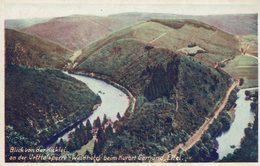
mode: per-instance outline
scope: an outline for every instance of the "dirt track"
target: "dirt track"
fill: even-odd
[[[154,39],[149,42],[150,43],[152,43],[159,39],[167,34],[167,32],[166,32],[164,33],[163,33]]]
[[[188,141],[183,144],[183,143],[180,144],[169,152],[166,153],[162,156],[163,160],[161,161],[154,161],[157,162],[166,162],[171,158],[175,158],[179,150],[182,149],[183,151],[187,151],[188,150],[195,144],[199,141],[205,132],[206,131],[207,131],[210,125],[214,120],[214,119],[218,117],[219,113],[223,110],[228,101],[228,99],[233,89],[239,85],[239,81],[237,79],[230,87],[226,93],[226,94],[215,110],[213,114],[214,116],[206,118],[206,119],[202,126],[190,137]]]

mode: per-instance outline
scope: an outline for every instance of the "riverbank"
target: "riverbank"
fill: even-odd
[[[202,125],[186,142],[180,144],[173,149],[169,152],[165,153],[162,157],[165,162],[169,160],[170,159],[176,159],[176,161],[178,157],[177,155],[180,150],[184,152],[188,151],[191,148],[198,142],[207,131],[209,127],[218,116],[227,104],[229,97],[231,93],[239,84],[239,80],[235,80],[229,88],[224,97],[221,101],[216,107],[214,111],[210,116],[211,117],[206,118],[205,122]],[[158,162],[157,160],[156,162]]]
[[[241,99],[246,100],[244,95],[245,90],[241,91],[235,89],[230,95],[229,100],[224,109],[209,127],[207,131],[201,138],[193,147],[186,152],[181,150],[177,156],[183,160],[180,161],[193,162],[208,162],[223,161],[220,159],[228,153],[228,159],[230,159],[231,153],[235,152],[236,153],[241,143],[245,142],[244,138],[246,127],[251,129],[253,125],[249,125],[247,120],[253,112],[249,110],[251,101],[245,100],[246,104],[239,101]],[[236,109],[236,114],[233,125],[232,120],[229,115],[230,109]],[[244,148],[249,149],[253,147],[257,147],[251,143],[249,148],[244,144]],[[242,106],[249,106],[248,109],[243,108],[239,109]],[[217,139],[224,137],[221,142]],[[239,153],[243,156],[248,154],[249,152],[247,154]],[[244,159],[239,161],[249,161]],[[237,125],[233,126],[235,122]],[[254,117],[250,119],[254,119],[255,115]],[[240,120],[237,122],[238,118]]]
[[[131,111],[132,113],[135,104],[135,100],[133,96],[127,89],[116,83],[108,79],[105,80],[104,77],[96,76],[93,75],[93,73],[73,72],[65,72],[65,73],[78,80],[86,84],[94,93],[99,94],[100,97],[103,103],[98,106],[94,106],[95,111],[87,118],[82,121],[79,121],[86,124],[87,120],[90,120],[90,123],[94,124],[93,123],[98,117],[102,120],[103,116],[106,116],[111,123],[112,123],[117,120],[117,114],[119,113],[122,115],[124,115],[126,111],[130,112]],[[59,137],[55,143],[58,143],[61,139],[66,140],[70,139],[69,138],[69,134],[74,131],[76,126],[78,125],[74,125],[70,131],[66,130],[65,134]]]
[[[255,114],[254,118],[254,122],[249,124],[244,130],[244,136],[241,140],[240,147],[235,149],[236,150],[232,153],[230,153],[222,159],[219,161],[224,162],[255,162],[255,163],[259,160],[258,149],[258,103],[258,91],[253,93],[255,94],[255,95],[251,101],[250,107],[251,107],[250,113],[251,112],[253,112]]]
[[[121,85],[113,81],[107,76],[91,72],[87,72],[77,71],[68,70],[69,75],[70,74],[74,74],[88,77],[96,79],[101,80],[111,85],[125,93],[128,96],[129,100],[129,106],[126,111],[127,112],[133,112],[135,107],[136,100],[135,98],[130,91]]]
[[[92,113],[83,118],[80,119],[75,122],[70,124],[70,125],[63,129],[61,131],[54,134],[52,135],[54,136],[49,137],[45,143],[43,143],[43,146],[46,147],[52,146],[59,138],[68,132],[72,130],[79,125],[79,124],[87,119],[88,119],[89,116],[91,116],[94,110],[93,109]]]
[[[251,102],[250,100],[245,100],[246,97],[245,92],[247,90],[259,89],[257,88],[249,88],[247,89],[243,89],[239,90],[238,95],[239,98],[237,99],[236,104],[235,118],[233,123],[231,125],[230,129],[219,137],[216,138],[218,142],[219,146],[218,151],[217,151],[219,155],[219,159],[221,159],[229,153],[233,153],[235,149],[240,147],[241,140],[244,136],[244,130],[247,126],[248,128],[248,123],[253,123],[255,114],[249,110],[251,110],[250,106]]]
[[[125,112],[133,112],[135,105],[135,99],[131,93],[131,92],[122,86],[110,80],[106,77],[104,76],[100,76],[92,73],[78,72],[69,71],[68,73],[71,74],[83,76],[99,80],[103,81],[108,84],[120,90],[121,91],[128,97],[129,101],[129,105]],[[102,104],[98,104],[93,107],[93,109],[92,113],[86,116],[83,117],[85,118],[82,118],[73,123],[69,124],[67,127],[63,128],[60,132],[56,133],[52,136],[48,138],[46,142],[45,141],[44,146],[52,146],[62,137],[66,134],[73,131],[74,128],[77,127],[80,123],[85,121],[95,113],[95,110]]]

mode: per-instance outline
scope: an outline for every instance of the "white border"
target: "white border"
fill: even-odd
[[[55,165],[82,165],[93,164],[91,163],[41,163],[37,164],[33,163],[4,163],[4,158],[5,160],[4,153],[4,54],[4,17],[4,10],[9,10],[4,8],[5,4],[16,3],[55,3],[68,4],[72,3],[93,4],[185,4],[212,4],[212,10],[214,10],[214,4],[218,4],[241,5],[256,5],[258,9],[258,14],[260,10],[260,0],[195,0],[159,0],[161,1],[155,0],[95,0],[37,0],[0,0],[0,42],[0,71],[1,75],[0,77],[1,85],[0,83],[1,92],[0,103],[1,107],[0,126],[1,126],[0,135],[1,144],[0,145],[0,165],[40,165],[44,166]],[[255,166],[259,165],[259,161],[258,163],[168,163],[164,164],[164,163],[160,164],[156,163],[138,163],[138,165],[175,165],[173,166],[186,165],[192,166],[203,165],[207,166],[210,165],[234,165],[238,166],[245,165]],[[109,163],[108,165],[136,165],[133,163]],[[103,163],[92,163],[98,165],[106,165]],[[258,143],[258,150],[260,147]],[[258,22],[260,20],[258,16]],[[258,36],[258,42],[259,40],[259,34]],[[258,52],[260,50],[258,46]],[[259,26],[258,31],[259,33]]]

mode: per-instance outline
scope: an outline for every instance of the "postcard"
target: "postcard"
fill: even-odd
[[[258,165],[258,23],[258,1],[241,2],[219,1],[215,2],[205,1],[194,2],[190,1],[122,1],[118,0],[106,1],[34,1],[28,0],[16,1],[3,1],[3,52],[2,62],[4,78],[2,131],[3,144],[1,153],[4,165],[21,164],[42,164],[46,165],[66,163],[71,165],[84,163],[123,164],[133,163],[182,164],[186,165],[199,163],[212,164]]]

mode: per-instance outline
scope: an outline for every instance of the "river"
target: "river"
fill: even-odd
[[[111,119],[111,121],[117,120],[117,113],[119,112],[122,117],[126,110],[129,106],[129,100],[127,95],[120,90],[109,84],[101,80],[85,76],[65,73],[81,81],[87,85],[92,91],[100,96],[102,101],[101,105],[94,111],[92,115],[88,118],[92,124],[94,120],[98,117],[102,120],[104,115],[106,114],[108,119]],[[233,153],[236,148],[231,148],[232,144],[236,146],[234,147],[239,148],[241,139],[244,137],[244,130],[248,125],[248,123],[253,123],[254,119],[254,114],[250,110],[250,106],[251,100],[245,100],[245,91],[250,90],[259,89],[257,88],[250,88],[244,89],[238,91],[238,99],[236,100],[235,117],[234,121],[231,125],[230,129],[219,137],[216,138],[219,144],[219,147],[217,151],[219,155],[219,159],[221,159],[229,153]],[[58,138],[58,139],[55,143],[59,142],[61,138],[64,140],[68,140],[68,135],[76,129],[73,129],[62,136]],[[83,122],[85,124],[87,120]]]
[[[63,72],[81,81],[87,85],[92,91],[100,96],[102,101],[101,105],[94,111],[92,115],[88,118],[92,124],[97,117],[100,117],[101,121],[102,121],[105,114],[106,114],[107,118],[112,120],[110,121],[114,122],[117,118],[117,113],[119,112],[122,117],[129,106],[129,101],[130,103],[128,96],[120,90],[109,84],[101,80],[85,76],[78,75],[72,74],[68,74],[67,72]],[[61,138],[64,140],[68,140],[68,137],[71,132],[75,131],[75,129],[73,129],[60,137],[58,139],[55,143],[59,142]],[[87,121],[87,119],[82,123],[85,125]]]
[[[254,113],[249,110],[251,110],[250,103],[253,102],[249,100],[245,100],[245,91],[248,90],[254,90],[259,88],[247,88],[249,89],[244,89],[240,90],[237,94],[238,95],[238,99],[236,101],[237,107],[236,105],[235,112],[235,117],[234,121],[231,125],[230,129],[226,132],[221,135],[222,136],[217,137],[217,142],[218,140],[219,147],[217,151],[219,155],[219,159],[221,159],[227,155],[229,153],[233,153],[235,149],[240,147],[240,144],[241,138],[245,137],[244,130],[247,126],[248,128],[248,123],[253,123],[254,121]],[[231,148],[232,145],[236,146],[234,147],[236,148]]]

